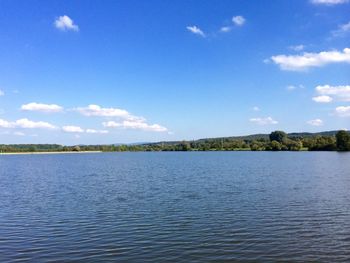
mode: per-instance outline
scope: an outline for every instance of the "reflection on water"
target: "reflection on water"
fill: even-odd
[[[192,152],[186,153],[124,153],[41,155],[0,156],[0,261],[28,260],[32,262],[55,261],[78,261],[93,262],[98,261],[160,262],[251,261],[350,261],[350,154],[329,152]]]

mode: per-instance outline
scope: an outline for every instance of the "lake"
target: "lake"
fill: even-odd
[[[137,153],[107,153],[40,155],[18,155],[0,156],[0,262],[19,260],[33,262],[63,261],[82,262],[112,261],[127,262],[207,262],[258,261],[271,262],[282,261],[350,262],[350,153],[322,152],[141,152]]]

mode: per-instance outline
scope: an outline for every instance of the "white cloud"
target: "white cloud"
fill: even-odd
[[[228,26],[223,26],[222,28],[221,26],[220,32],[222,32],[226,33],[230,31],[231,31],[232,28]]]
[[[350,63],[350,48],[345,48],[342,52],[336,51],[338,50],[332,51],[325,51],[318,53],[303,53],[303,55],[283,55],[271,56],[271,60],[276,64],[283,70],[294,71],[303,71],[309,68],[314,67],[320,67],[324,66],[328,64],[337,63]]]
[[[57,28],[63,31],[67,31],[70,30],[75,31],[79,31],[79,29],[78,25],[74,24],[73,20],[69,17],[66,15],[62,15],[64,16],[61,16],[57,19],[56,19],[54,23],[56,28]]]
[[[246,21],[244,17],[242,16],[235,16],[232,18],[232,22],[236,25],[238,26],[242,26],[245,22]]]
[[[56,129],[57,127],[47,122],[39,121],[37,122],[29,120],[26,118],[22,118],[24,119],[20,119],[15,122],[14,125],[16,127],[30,129]]]
[[[349,0],[311,0],[311,3],[316,4],[322,5],[322,4],[326,5],[330,5],[343,4],[349,2]]]
[[[289,46],[289,49],[296,51],[300,51],[304,50],[305,46],[303,45],[296,45],[292,46]]]
[[[36,121],[31,121],[25,118],[24,119],[20,119],[14,122],[10,122],[2,119],[0,119],[0,128],[16,128],[33,129],[37,128],[42,129],[55,129],[57,128],[53,125],[49,123],[41,121],[35,122]]]
[[[91,116],[108,117],[112,117],[127,118],[132,117],[129,112],[123,109],[113,108],[103,108],[97,105],[91,104],[92,105],[88,105],[88,107],[79,107],[75,109],[77,111],[83,115],[86,116],[90,117]]]
[[[318,103],[328,103],[333,101],[333,98],[329,96],[325,95],[320,95],[322,96],[317,96],[312,98],[312,100]]]
[[[323,125],[323,121],[320,119],[313,119],[315,120],[311,120],[307,121],[307,124],[314,126],[321,126]]]
[[[62,129],[64,132],[73,133],[83,133],[84,131],[81,127],[77,126],[63,126]]]
[[[347,33],[350,32],[350,20],[348,23],[340,25],[337,30],[332,31],[332,34],[334,37],[343,36]]]
[[[110,132],[107,130],[98,130],[92,129],[88,129],[87,128],[86,133],[95,134],[106,134]]]
[[[318,94],[325,96],[329,96],[339,101],[350,101],[350,85],[336,86],[325,85],[321,86],[317,86],[315,89]]]
[[[2,119],[0,119],[0,128],[13,128],[14,124],[13,126],[13,123],[7,121]]]
[[[0,96],[4,96],[5,95],[4,91],[0,90]]]
[[[46,104],[31,102],[33,103],[26,104],[21,106],[21,110],[28,111],[37,111],[46,113],[50,113],[59,112],[63,111],[63,107],[60,106],[55,104]]]
[[[350,106],[338,106],[340,107],[336,107],[335,112],[335,114],[341,117],[350,117]]]
[[[260,108],[257,106],[255,106],[251,109],[253,109],[253,111],[260,111]]]
[[[198,27],[194,25],[195,26],[188,26],[186,27],[188,31],[192,32],[194,34],[199,35],[203,37],[205,37],[205,35],[203,31]]]
[[[275,120],[271,117],[268,117],[264,118],[253,118],[249,119],[250,122],[260,125],[265,125],[278,124],[278,121]]]
[[[76,108],[75,110],[86,116],[93,116],[113,118],[118,118],[119,120],[118,122],[114,121],[103,122],[104,127],[114,128],[118,127],[120,128],[133,129],[137,129],[147,131],[155,131],[162,132],[168,129],[158,124],[148,124],[145,118],[139,116],[135,116],[131,114],[127,111],[122,109],[114,108],[103,108],[97,105],[89,105],[88,107],[80,108]],[[91,128],[89,133],[94,133]],[[98,133],[106,133],[100,131]]]
[[[168,129],[158,124],[153,124],[151,125],[143,121],[132,121],[124,120],[126,121],[118,122],[120,123],[113,121],[103,122],[103,126],[105,127],[112,128],[119,128],[132,129],[136,129],[145,131],[164,132],[168,131]]]
[[[108,130],[104,130],[86,129],[86,130],[78,126],[69,125],[67,126],[63,126],[62,129],[64,132],[71,133],[80,133],[97,134],[106,134],[110,132]]]

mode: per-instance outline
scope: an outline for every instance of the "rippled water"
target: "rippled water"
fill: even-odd
[[[350,153],[317,152],[190,152],[186,153],[120,153],[0,156],[0,261],[27,260],[31,262],[64,261],[185,262],[232,261],[318,261],[331,262],[350,261]]]

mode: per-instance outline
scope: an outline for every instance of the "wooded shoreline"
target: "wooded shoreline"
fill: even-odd
[[[11,154],[18,153],[71,153],[110,152],[123,152],[127,151],[131,152],[146,151],[350,151],[350,132],[342,130],[340,131],[326,132],[315,134],[298,133],[288,134],[282,131],[275,131],[269,134],[264,134],[235,137],[231,137],[204,139],[189,141],[164,142],[136,144],[128,145],[124,144],[114,145],[84,145],[66,146],[55,144],[22,144],[0,145],[0,153],[7,153]]]

